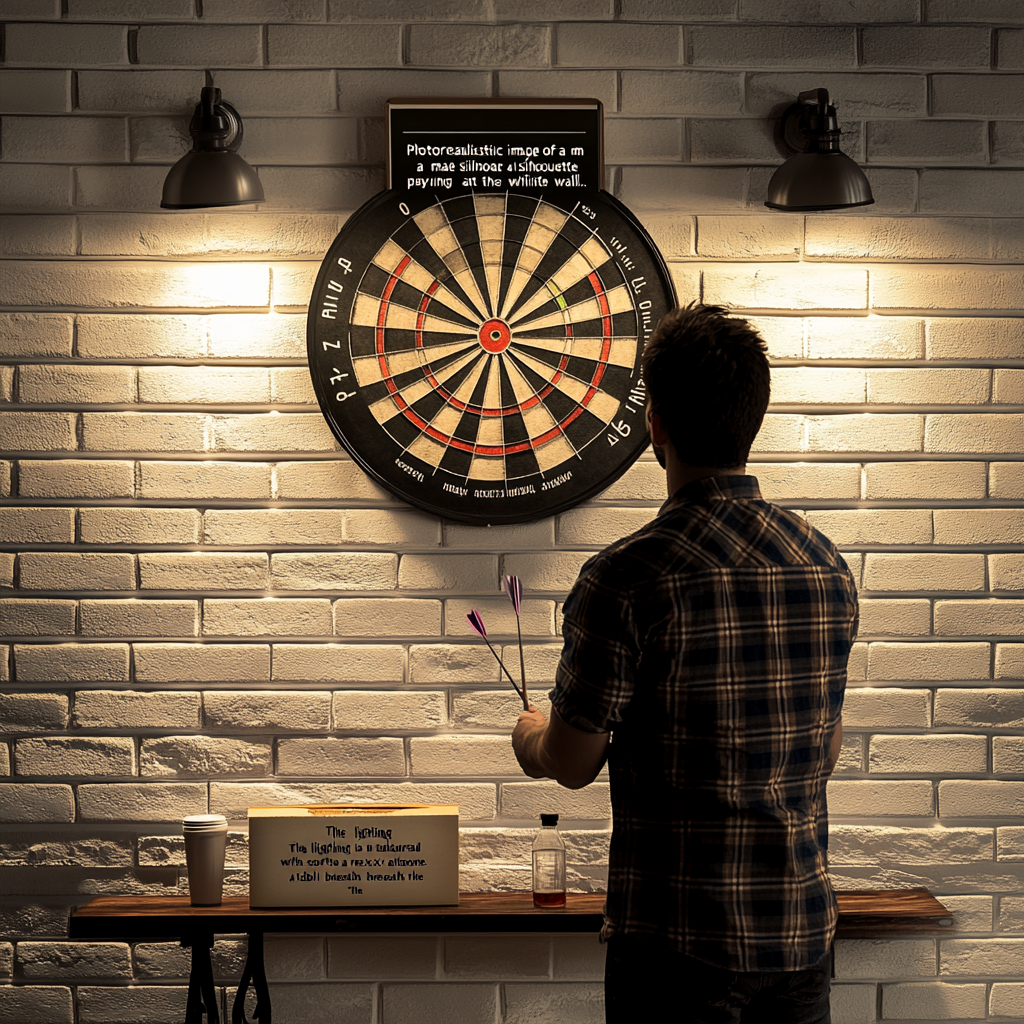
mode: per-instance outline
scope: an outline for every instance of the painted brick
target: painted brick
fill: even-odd
[[[742,81],[738,74],[731,72],[627,70],[621,71],[622,111],[632,114],[697,114],[705,116],[717,114],[735,115],[742,112]],[[506,81],[507,72],[502,74],[502,82]]]
[[[962,414],[936,414],[926,417],[925,440],[925,450],[932,452],[976,452],[997,453],[1016,451],[1024,432],[1024,416],[1003,414],[974,415]]]
[[[3,337],[6,355],[13,357],[67,357],[71,356],[73,320],[69,315],[38,313],[0,313],[0,333]]]
[[[6,451],[31,450],[48,451],[73,450],[78,447],[74,436],[75,424],[75,414],[56,412],[51,413],[35,412],[0,412],[0,443]]]
[[[243,253],[278,259],[299,257],[320,258],[333,241],[338,229],[338,219],[336,214],[260,214],[239,212],[219,215],[209,214],[205,217],[202,247],[206,253],[227,256]]]
[[[948,780],[939,783],[939,813],[946,817],[960,817],[1007,816],[1018,815],[1024,812],[1024,783],[1005,781],[984,781]]]
[[[838,545],[853,544],[902,544],[929,543],[932,539],[931,513],[926,510],[912,509],[863,509],[859,510],[811,511],[806,514],[807,521],[824,533]]]
[[[356,65],[371,67],[385,67],[401,64],[400,31],[397,26],[367,24],[330,26],[318,25],[269,25],[267,35],[268,63],[273,66],[319,67],[349,67]],[[413,59],[412,63],[421,63],[420,59]]]
[[[466,979],[494,977],[508,978],[548,978],[550,974],[550,941],[546,936],[526,939],[516,936],[497,936],[484,943],[475,936],[445,936],[443,940],[442,967],[444,977]],[[516,1008],[509,1006],[508,1019],[519,1019]],[[506,1000],[510,999],[508,990],[520,987],[506,984]],[[558,990],[563,986],[546,986],[543,991]],[[580,1013],[577,1005],[575,1013]]]
[[[178,305],[182,295],[188,295],[190,307],[215,308],[226,306],[267,306],[269,302],[269,268],[257,264],[239,265],[152,263],[122,261],[50,264],[44,261],[24,261],[10,267],[0,283],[0,302],[6,305],[58,305],[79,308],[116,308]],[[93,169],[83,166],[78,177],[80,188],[86,180],[86,172]],[[103,167],[104,173],[111,174],[118,168]]]
[[[987,267],[960,267],[954,270],[942,267],[915,266],[912,275],[902,268],[882,266],[871,269],[871,303],[874,308],[898,310],[933,309],[1016,309],[1024,305],[1024,291],[1021,274],[1015,269],[1000,271]],[[963,182],[958,188],[961,207],[963,190],[968,184]]]
[[[497,555],[481,554],[455,554],[421,555],[402,555],[398,573],[398,584],[401,589],[452,590],[457,589],[493,591],[499,588]]]
[[[270,645],[252,644],[183,644],[167,643],[133,644],[136,679],[143,683],[211,681],[238,682],[265,682],[270,680]]]
[[[14,582],[15,554],[11,553],[2,553],[0,556],[0,587],[7,589],[13,588]]]
[[[197,729],[200,723],[200,695],[195,692],[141,692],[114,690],[83,690],[76,693],[72,720],[75,727],[85,729],[109,728],[134,729]]]
[[[836,945],[835,973],[837,979],[898,979],[902,977],[935,977],[937,973],[935,942],[931,939],[914,939],[897,941],[881,939],[840,940]]]
[[[179,115],[197,103],[200,90],[205,83],[203,73],[197,70],[177,71],[142,71],[84,70],[77,73],[78,109],[89,111],[171,113]]]
[[[158,316],[107,314],[84,314],[76,317],[77,333],[77,354],[84,358],[112,358],[135,359],[150,357],[185,358],[197,358],[205,354],[208,318],[200,316]]]
[[[82,600],[80,609],[81,630],[82,636],[198,636],[199,616],[198,601],[155,601],[131,599],[117,600],[89,600]]]
[[[19,496],[33,498],[134,498],[134,467],[131,462],[107,460],[48,460],[44,461],[20,460],[19,465]]]
[[[436,518],[419,512],[399,510],[394,511],[371,509],[359,509],[348,512],[345,519],[344,539],[348,542],[363,544],[395,545],[402,544],[429,547],[437,546],[440,541],[440,524]]]
[[[990,231],[988,223],[972,218],[900,218],[823,216],[807,219],[805,249],[808,255],[831,258],[868,259],[874,260],[910,258],[951,261],[988,258],[990,250]],[[878,122],[893,127],[894,132],[900,130],[906,121]]]
[[[1013,775],[1019,777],[1024,771],[1024,737],[995,737],[993,741],[993,772],[997,774]]]
[[[39,737],[17,740],[15,747],[15,764],[18,775],[52,776],[83,775],[133,775],[136,771],[136,765],[134,741],[129,737],[90,738],[64,737]]]
[[[1019,118],[1024,110],[1024,105],[1017,90],[1018,84],[1024,77],[1019,75],[949,74],[938,73],[931,76],[933,114],[942,117],[962,115],[995,118]]]
[[[198,511],[189,509],[164,509],[148,508],[98,508],[81,510],[79,530],[82,542],[92,544],[183,544],[196,543],[200,538],[200,515]]]
[[[221,404],[228,402],[264,403],[270,401],[270,371],[262,368],[219,367],[140,367],[139,372],[139,401],[172,404],[200,403]]]
[[[868,371],[868,402],[882,404],[928,404],[941,396],[950,404],[984,404],[988,401],[990,372],[986,369],[920,369],[910,370],[881,369]]]
[[[211,417],[212,433],[211,448],[217,451],[286,451],[335,451],[338,445],[320,414],[277,413],[273,415],[261,414]]]
[[[686,64],[707,67],[767,68],[774,67],[784,68],[808,63],[819,69],[854,68],[855,60],[853,31],[848,28],[811,27],[789,28],[762,26],[696,26],[687,33]]]
[[[475,635],[467,620],[468,612],[474,608],[479,611],[490,636],[515,635],[517,631],[515,611],[506,596],[492,598],[450,599],[445,602],[445,634],[452,636],[471,636]],[[520,630],[524,636],[534,635],[551,636],[554,631],[554,602],[524,598],[520,608]]]
[[[312,114],[334,112],[337,108],[333,75],[328,71],[281,71],[262,69],[258,71],[232,70],[216,70],[212,72],[213,84],[222,89],[225,96],[245,96],[246,115],[273,114]],[[383,109],[383,102],[371,112],[378,113]]]
[[[40,693],[0,693],[0,730],[6,733],[63,730],[68,727],[68,699],[65,695]]]
[[[847,688],[843,708],[843,723],[846,728],[927,728],[932,724],[931,693],[924,689],[878,688],[858,688]],[[941,721],[936,710],[936,724],[955,724]],[[947,691],[940,690],[937,695],[942,695]]]
[[[815,80],[828,90],[842,122],[846,119],[862,118],[927,116],[927,80],[924,75],[904,74],[873,74],[869,76],[853,73],[816,72]],[[806,88],[806,74],[784,73],[751,73],[747,75],[746,90],[747,112],[760,117],[772,116],[778,105],[793,103],[798,94]]]
[[[446,522],[444,526],[443,544],[445,548],[459,549],[501,551],[528,548],[554,548],[554,521],[550,518],[529,523],[506,525],[483,526]],[[604,496],[610,496],[607,491]]]
[[[861,404],[865,401],[866,389],[866,372],[860,369],[833,369],[825,367],[777,367],[772,372],[771,398],[774,404],[831,404],[854,403]]]
[[[991,1016],[999,1016],[1018,1017],[1024,1014],[1024,985],[1012,983],[997,983],[992,985],[988,1009]]]
[[[948,939],[939,943],[939,975],[1013,975],[1019,972],[1020,959],[1024,952],[1024,939],[990,939],[984,940]]]
[[[27,1024],[73,1024],[75,1017],[71,988],[58,986],[20,985],[0,987],[0,1011],[6,1019],[23,1021]]]
[[[408,62],[415,65],[447,65],[463,68],[477,66],[515,67],[544,66],[550,63],[550,29],[545,25],[509,24],[491,27],[475,26],[418,24],[409,28]]]
[[[277,771],[278,775],[364,777],[404,776],[406,772],[403,741],[396,738],[283,738],[277,742]]]
[[[122,118],[65,117],[55,116],[46,118],[46,132],[39,132],[37,118],[29,116],[6,115],[2,127],[5,160],[19,163],[110,163],[125,162],[127,154],[126,121]]]
[[[409,693],[373,691],[344,691],[333,694],[333,712],[335,728],[342,730],[384,732],[399,730],[435,729],[448,723],[446,695],[442,692]]]
[[[134,557],[130,555],[79,553],[36,552],[19,555],[19,579],[21,588],[28,590],[135,590],[135,572]]]
[[[15,645],[14,651],[19,682],[127,682],[129,678],[129,650],[127,644],[76,643],[37,645]]]
[[[875,681],[892,680],[967,680],[988,679],[990,648],[988,643],[950,643],[906,644],[882,642],[870,644],[868,658],[868,678]]]
[[[203,696],[203,721],[206,728],[222,730],[227,729],[308,731],[327,731],[331,725],[331,696],[328,692],[250,691],[206,691]]]
[[[139,462],[139,497],[146,499],[196,498],[237,500],[248,499],[267,499],[271,497],[271,466],[265,463],[169,462]]]
[[[268,558],[266,554],[243,554],[185,552],[170,554],[139,554],[140,585],[142,589],[171,590],[235,590],[267,589],[268,581]]]
[[[1024,511],[1015,509],[975,509],[970,517],[964,514],[966,510],[948,509],[937,509],[934,513],[936,543],[955,544],[1004,543],[1018,543],[1024,526]]]
[[[983,28],[947,27],[879,27],[867,26],[862,29],[861,46],[861,65],[869,67],[966,69],[971,68],[988,69],[990,61],[989,31]]]
[[[895,2],[888,0],[855,0],[837,7],[815,0],[802,0],[792,1],[782,8],[771,0],[741,0],[741,16],[742,20],[777,22],[819,22],[844,24],[855,23],[915,22],[919,13],[918,5],[910,0]]]
[[[911,983],[883,985],[882,996],[882,1011],[885,1019],[896,1018],[911,1018],[920,1019],[922,1014],[933,1019],[946,1019],[984,1016],[985,1012],[986,986],[976,984]]]
[[[424,71],[412,69],[391,68],[387,70],[336,70],[337,108],[346,113],[381,115],[386,100],[392,96],[438,95],[453,96],[488,96],[491,88],[490,75],[486,72]],[[563,92],[544,91],[541,95],[592,95],[594,89],[570,90]],[[614,95],[613,75],[605,71],[606,91]],[[263,71],[251,74],[261,82],[274,72]],[[273,97],[261,101],[258,91],[254,98],[268,109]],[[531,95],[517,88],[512,95]],[[225,73],[214,73],[218,84]],[[291,90],[285,89],[282,95],[289,96]],[[288,72],[290,77],[301,73]],[[511,72],[520,76],[530,74]]]
[[[1012,0],[936,0],[930,0],[924,13],[926,20],[936,22],[946,21],[959,22],[980,22],[1017,23],[1024,20],[1024,14]]]
[[[985,555],[932,554],[926,555],[877,553],[866,555],[862,585],[869,590],[985,590]]]
[[[920,175],[920,189],[919,208],[921,213],[964,213],[1016,216],[1024,211],[1024,203],[1016,193],[1020,186],[1022,171],[1013,169],[960,170],[931,169],[925,168]],[[992,308],[1013,308],[1013,296],[1016,291],[1012,273],[1007,276],[993,274],[993,283],[999,286],[992,298]],[[966,273],[956,275],[967,300],[984,301],[984,296],[977,291],[977,274],[962,268]],[[947,273],[926,285],[928,291],[956,286]],[[969,305],[955,308],[973,308]]]
[[[864,270],[810,264],[776,265],[769,266],[745,265],[713,266],[704,269],[704,297],[706,302],[752,309],[820,309],[824,295],[829,297],[829,309],[865,309],[867,302],[867,274]]]
[[[327,118],[305,117],[300,119],[262,118],[246,117],[245,157],[254,164],[334,165],[360,162],[359,123],[355,118]]]
[[[1024,590],[1024,556],[1018,555],[988,555],[988,562],[990,585],[991,590]]]
[[[985,464],[980,462],[899,462],[868,464],[865,468],[865,497],[872,499],[976,499],[985,497],[986,481]]]
[[[333,553],[324,552],[315,554],[275,554],[271,556],[271,579],[273,588],[281,590],[385,590],[394,588],[398,582],[398,555],[382,553]]]
[[[605,132],[607,160],[611,162],[646,162],[667,160],[678,161],[682,158],[682,125],[680,121],[661,118],[653,119],[614,118],[606,121]]]
[[[327,939],[327,978],[349,978],[376,979],[380,977],[413,979],[417,978],[433,980],[436,974],[437,952],[437,938],[433,936],[332,936]]]
[[[968,635],[989,634],[1024,635],[1024,601],[998,599],[972,601],[937,601],[935,608],[935,634],[940,635]]]
[[[656,509],[596,508],[579,508],[561,515],[558,519],[558,541],[560,545],[596,547],[603,546],[635,532],[652,520],[656,514]]]
[[[0,168],[0,208],[12,211],[22,209],[33,213],[55,210],[69,210],[71,206],[72,182],[70,167],[34,165],[27,176],[24,165],[7,165]]]
[[[746,195],[747,173],[744,168],[715,167],[625,166],[620,171],[620,186],[616,194],[631,210],[643,211],[660,210],[672,211],[677,209],[679,195],[686,195],[689,213],[720,212],[742,213],[745,209],[744,200]]]
[[[987,739],[982,736],[966,735],[872,736],[869,746],[869,768],[870,772],[895,773],[950,773],[983,772],[987,769]]]
[[[277,496],[286,499],[299,499],[312,498],[349,500],[370,499],[388,499],[388,492],[378,485],[356,464],[348,460],[280,463],[276,467]]]
[[[336,509],[305,510],[297,509],[272,509],[268,510],[208,510],[204,516],[205,543],[221,545],[268,545],[335,544],[342,540],[346,513]]]
[[[235,67],[260,66],[262,61],[259,27],[254,25],[233,27],[208,25],[200,26],[158,26],[139,27],[137,38],[138,64],[191,66],[220,65],[228,64]]]
[[[0,255],[20,257],[73,256],[75,252],[74,221],[70,217],[19,215],[15,216],[0,216]]]
[[[830,815],[837,816],[875,817],[932,816],[934,812],[934,801],[932,783],[926,780],[886,781],[833,780],[828,785],[828,798]]]
[[[412,1024],[417,1021],[433,1020],[460,1021],[491,1020],[497,1011],[498,1001],[498,989],[495,984],[465,983],[453,988],[428,984],[403,983],[382,985],[381,1000],[384,1020],[398,1024]]]
[[[207,805],[207,785],[203,783],[148,783],[87,784],[78,786],[78,800],[82,821],[126,821],[130,822],[153,821],[178,822],[186,814],[205,813]]]
[[[131,951],[128,943],[104,942],[23,942],[18,943],[19,974],[26,979],[97,977],[132,979]]]
[[[403,648],[398,645],[351,645],[330,643],[311,645],[274,644],[273,681],[336,682],[401,682],[404,674],[405,657]]]
[[[701,216],[698,221],[697,253],[703,257],[733,259],[762,259],[796,257],[801,249],[803,225],[799,217],[779,216],[733,216],[727,217]],[[713,124],[732,125],[736,121],[720,121]],[[692,148],[694,125],[691,123],[691,144]]]
[[[41,66],[75,67],[94,65],[128,65],[127,27],[118,25],[24,24],[11,23],[7,26],[5,38],[5,59],[8,64],[27,64]]]
[[[671,66],[680,63],[680,50],[681,38],[678,31],[663,25],[613,24],[590,23],[581,25],[566,26],[559,30],[556,43],[557,63],[561,65],[590,67],[597,66],[645,68],[655,66]],[[536,56],[544,64],[542,52],[538,49]]]
[[[441,632],[441,602],[435,600],[380,598],[354,598],[335,601],[333,607],[335,635],[343,637],[382,636],[393,636],[398,628],[402,636],[435,636]]]
[[[21,506],[0,509],[0,533],[8,544],[60,543],[71,543],[74,538],[74,512],[71,508]]]
[[[157,986],[103,987],[82,985],[77,988],[79,1024],[156,1024],[172,1016],[176,1019],[184,1014],[188,990],[185,986],[177,987]]]
[[[1007,678],[1011,679],[1018,678],[1024,679],[1024,645],[1016,644],[996,644],[995,679],[1002,679]]]
[[[12,636],[75,635],[76,602],[23,599],[0,599],[0,635]]]
[[[270,744],[225,737],[193,736],[173,736],[143,740],[141,744],[139,769],[142,776],[156,777],[221,776],[265,776],[271,773],[272,752]]]
[[[859,635],[863,637],[897,637],[926,636],[931,633],[932,611],[930,601],[926,599],[916,600],[899,599],[892,600],[861,598],[860,603]]]
[[[291,936],[272,937],[265,943],[264,952],[268,980],[279,981],[317,980],[324,977],[324,945],[322,937]]]
[[[991,257],[998,262],[1018,262],[1024,253],[1024,237],[1022,237],[1022,226],[1019,218],[1008,218],[991,222]],[[1003,132],[1010,133],[1012,126],[997,122],[993,127],[993,161],[999,163],[1002,157],[1000,149]],[[1024,151],[1019,148],[1021,140],[1017,133],[1013,133],[1018,151],[1024,156]]]
[[[642,459],[629,468],[624,475],[599,494],[595,500],[607,500],[664,501],[666,494],[666,482],[665,473],[655,462]],[[553,547],[553,522],[550,526],[550,537],[546,544],[525,546]],[[450,543],[451,530],[446,532],[446,541]]]
[[[330,604],[326,599],[295,599],[264,598],[260,599],[208,599],[204,601],[203,618],[203,635],[210,636],[226,635],[247,636],[276,635],[328,635],[331,629]]]
[[[87,451],[170,451],[199,452],[205,449],[205,416],[185,413],[110,413],[87,413],[82,415],[82,448]]]
[[[0,71],[0,112],[62,113],[70,110],[70,72],[65,70],[10,70]]]
[[[5,823],[65,823],[75,821],[75,799],[71,786],[58,784],[32,784],[20,783],[0,783],[0,816]]]
[[[516,575],[529,582],[531,592],[567,592],[575,582],[581,567],[590,556],[589,552],[556,552],[551,554],[545,553],[527,554],[523,553],[507,554],[502,558],[501,573]]]
[[[414,775],[442,776],[484,775],[521,776],[521,770],[514,756],[508,736],[435,736],[410,739],[411,770]]]
[[[1016,826],[997,828],[997,843],[998,859],[1002,861],[1019,861],[1024,860],[1024,827]],[[1007,906],[1006,911],[1006,917],[1017,916],[1011,912],[1015,908]],[[1002,906],[1000,912],[1000,923],[1004,916]],[[1001,902],[1004,906],[1006,902],[1004,897]]]
[[[275,369],[270,371],[271,387],[271,401],[277,404],[301,404],[313,406],[317,406],[317,400],[307,369],[297,368]]]
[[[876,359],[914,359],[924,357],[924,335],[922,322],[913,318],[827,318],[807,320],[807,356],[813,359],[839,358]]]
[[[20,833],[8,832],[3,845],[6,864],[21,866],[49,866],[72,867],[88,866],[105,867],[130,867],[135,862],[132,838],[125,834],[106,837],[96,834],[56,830],[48,831],[42,835],[28,830]]]
[[[1024,346],[1024,326],[1019,319],[993,318],[974,318],[964,319],[944,317],[926,321],[927,339],[927,358],[932,359],[1008,359],[1019,358]]]
[[[339,210],[356,208],[385,187],[383,171],[377,168],[319,168],[263,167],[259,176],[270,199],[266,208],[309,210]]]
[[[1024,404],[1024,371],[1014,370],[996,369],[993,373],[992,401],[995,403]]]
[[[936,690],[935,701],[935,725],[991,726],[1002,728],[1024,728],[1024,695],[1017,690],[1001,689],[943,689]]]

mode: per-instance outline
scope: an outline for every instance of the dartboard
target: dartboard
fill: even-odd
[[[443,199],[386,191],[373,198],[350,218],[328,252],[315,285],[308,320],[308,362],[320,406],[336,437],[361,467],[393,493],[417,507],[450,519],[487,524],[522,522],[563,511],[608,486],[627,469],[647,445],[640,357],[646,337],[674,302],[671,282],[657,249],[629,212],[607,193],[587,192],[585,200],[480,192]]]

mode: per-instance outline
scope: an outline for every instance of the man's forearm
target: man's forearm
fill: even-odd
[[[609,738],[607,733],[584,733],[569,726],[554,712],[547,722],[538,712],[524,712],[513,735],[513,746],[518,760],[525,773],[532,778],[551,778],[568,788],[576,789],[587,785],[599,772],[604,763]]]

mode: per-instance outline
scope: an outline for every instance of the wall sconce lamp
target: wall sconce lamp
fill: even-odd
[[[874,202],[870,186],[863,172],[853,160],[840,151],[838,125],[835,107],[830,105],[828,90],[821,88],[800,93],[797,101],[786,109],[781,118],[781,134],[784,146],[793,154],[774,174],[770,181],[765,206],[782,211],[819,211],[841,209],[868,205]]]
[[[234,108],[221,100],[221,90],[211,87],[204,87],[190,123],[193,148],[171,168],[164,183],[161,207],[169,209],[189,209],[242,205],[265,201],[263,189],[255,171],[237,152],[243,137],[242,121]]]

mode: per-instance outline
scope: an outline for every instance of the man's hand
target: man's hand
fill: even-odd
[[[512,735],[513,750],[525,774],[532,778],[552,778],[567,788],[578,789],[588,785],[604,766],[610,734],[584,732],[567,725],[554,710],[549,721],[535,708],[521,714]]]
[[[534,778],[545,778],[547,774],[536,759],[539,742],[547,726],[547,718],[535,708],[531,706],[530,710],[521,713],[512,734],[513,749],[520,765],[527,776]]]

